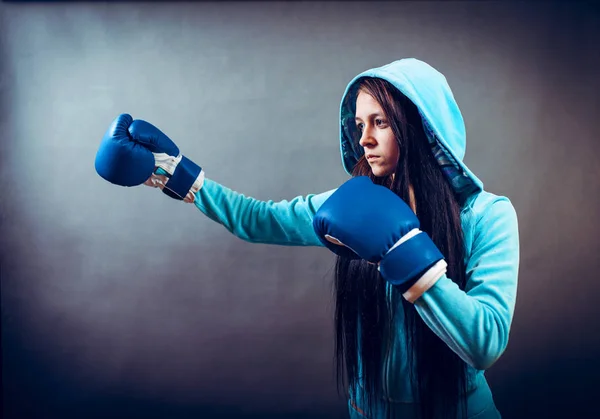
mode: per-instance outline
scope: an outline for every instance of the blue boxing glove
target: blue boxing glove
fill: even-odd
[[[350,179],[337,189],[320,207],[313,220],[313,227],[320,240],[325,246],[338,255],[351,258],[361,258],[376,265],[383,278],[398,288],[409,301],[413,302],[445,273],[447,265],[442,254],[426,232],[421,232],[419,220],[409,206],[398,196],[386,187],[375,185],[366,175]]]
[[[204,174],[202,168],[181,154],[177,146],[166,135],[153,125],[143,120],[134,120],[129,114],[121,114],[115,119],[106,132],[96,155],[95,166],[97,173],[106,180],[114,184],[122,186],[135,186],[143,184],[160,187],[164,193],[175,199],[182,200],[186,198],[193,200],[193,195],[203,186]]]

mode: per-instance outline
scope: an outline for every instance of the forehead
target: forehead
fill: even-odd
[[[357,118],[370,115],[376,113],[381,113],[382,109],[378,102],[369,94],[361,90],[358,93],[356,101],[356,116]]]

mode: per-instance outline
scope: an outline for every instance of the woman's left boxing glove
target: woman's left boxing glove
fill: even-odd
[[[135,186],[143,184],[150,179],[157,170],[162,174],[166,175],[167,181],[162,189],[164,193],[175,199],[182,200],[190,193],[195,193],[202,187],[204,176],[202,168],[181,154],[175,143],[156,127],[144,120],[135,120],[128,114],[121,114],[115,119],[106,132],[96,155],[95,166],[97,173],[106,180],[114,184],[122,186]]]

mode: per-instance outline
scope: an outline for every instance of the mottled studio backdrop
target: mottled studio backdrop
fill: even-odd
[[[509,197],[517,208],[520,224],[522,258],[517,306],[508,351],[487,373],[499,408],[507,418],[598,417],[598,379],[600,372],[600,261],[600,138],[600,18],[593,3],[563,4],[478,2],[290,3],[1,3],[0,8],[0,108],[2,368],[4,418],[282,418],[345,417],[345,401],[336,395],[332,364],[332,254],[322,249],[253,245],[236,238],[191,206],[170,199],[154,188],[117,188],[95,174],[94,157],[102,135],[116,115],[124,111],[159,126],[216,181],[254,198],[280,200],[333,188],[348,178],[342,170],[338,141],[338,106],[346,83],[358,72],[410,55],[427,61],[446,75],[464,114],[468,134],[467,162],[491,192]]]

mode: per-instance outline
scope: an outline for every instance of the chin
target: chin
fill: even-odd
[[[371,167],[371,170],[374,176],[379,177],[384,177],[392,174],[394,172],[390,170],[385,168],[379,167]]]

